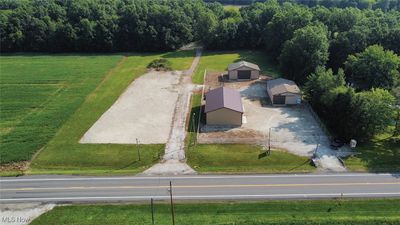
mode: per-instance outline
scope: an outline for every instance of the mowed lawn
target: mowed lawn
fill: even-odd
[[[275,78],[280,76],[278,65],[268,55],[261,51],[243,50],[236,51],[204,51],[198,66],[194,73],[193,82],[199,84],[203,84],[203,79],[204,71],[211,72],[221,72],[226,71],[229,64],[242,60],[243,60],[258,64],[263,74],[270,76]]]
[[[0,102],[0,163],[6,163],[16,161],[29,160],[36,151],[42,147],[53,137],[57,130],[65,121],[82,103],[87,95],[94,90],[110,69],[114,67],[123,57],[118,55],[102,56],[38,56],[22,55],[20,56],[0,56],[0,63],[1,71],[0,80],[1,95]]]
[[[353,225],[357,224],[370,225],[382,224],[391,225],[399,224],[400,218],[400,199],[389,199],[347,200],[339,199],[337,200],[318,200],[251,202],[245,203],[230,202],[212,203],[191,203],[185,204],[181,203],[175,204],[175,218],[176,224],[183,225],[214,225],[219,224],[242,225],[263,225],[267,224],[282,225],[315,225],[319,224],[330,225]],[[150,205],[86,205],[64,206],[57,207],[34,220],[31,225],[65,225],[69,224],[92,225],[114,224],[123,225],[133,224],[138,225],[146,225],[151,224],[151,214]],[[169,204],[156,203],[154,209],[155,213],[155,224],[160,225],[164,225],[171,224],[171,216]]]
[[[374,138],[368,143],[362,144],[357,147],[356,150],[359,154],[345,159],[345,163],[348,169],[352,171],[363,172],[400,172],[400,136],[394,137],[389,133],[379,135]]]
[[[302,157],[286,152],[273,150],[269,156],[259,158],[259,154],[263,153],[262,147],[257,145],[241,144],[200,144],[191,147],[187,152],[188,164],[197,171],[201,173],[280,173],[311,172],[315,171],[315,167],[311,165],[308,157]]]
[[[194,56],[194,51],[145,54],[116,55],[96,56],[59,56],[55,55],[49,56],[17,56],[3,57],[2,62],[9,58],[13,61],[23,60],[29,64],[37,58],[37,64],[43,64],[42,58],[49,60],[48,64],[39,68],[35,67],[31,68],[39,79],[48,80],[42,75],[43,71],[55,80],[60,80],[69,74],[76,85],[75,89],[68,89],[68,95],[61,99],[53,99],[60,104],[59,110],[53,114],[59,125],[49,132],[45,124],[56,124],[45,116],[37,120],[38,127],[26,126],[26,138],[22,140],[16,140],[17,144],[30,146],[30,154],[24,157],[15,157],[15,161],[22,160],[29,160],[33,153],[42,148],[31,164],[30,173],[54,173],[81,174],[138,172],[151,165],[163,151],[163,145],[108,145],[78,144],[79,139],[91,126],[114,102],[130,83],[136,78],[146,72],[146,66],[153,60],[157,58],[168,58],[171,62],[173,69],[182,70],[189,68]],[[46,130],[48,134],[39,146],[31,146],[29,140],[38,138],[37,128]],[[96,63],[91,64],[84,60],[99,58],[103,60]],[[44,115],[48,115],[54,107],[41,109]],[[137,147],[140,147],[141,161],[137,159]],[[9,149],[9,155],[13,155],[18,149]],[[10,66],[9,71],[11,75],[17,66]],[[10,96],[9,102],[16,102],[19,100]],[[69,106],[62,101],[75,103],[74,107]],[[45,95],[47,94],[36,90],[33,94]],[[66,113],[62,121],[59,121],[62,113]],[[76,69],[69,72],[69,66]],[[93,79],[88,74],[96,74]],[[29,98],[20,102],[30,102]],[[70,60],[65,62],[65,58]],[[47,97],[52,99],[52,95]],[[109,63],[108,67],[104,66]]]

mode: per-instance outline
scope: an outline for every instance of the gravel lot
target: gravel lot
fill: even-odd
[[[311,156],[316,148],[318,143],[323,147],[329,147],[329,141],[307,108],[302,106],[284,107],[273,107],[268,104],[269,101],[266,90],[266,80],[259,80],[250,82],[239,82],[225,83],[226,87],[238,89],[241,93],[244,107],[244,122],[242,126],[238,128],[231,128],[203,126],[202,129],[203,133],[199,134],[199,142],[206,143],[268,143],[268,136],[271,127],[271,144],[272,146],[284,149],[301,156]]]
[[[136,143],[136,138],[138,138],[141,144],[149,144],[166,143],[168,139],[175,107],[178,96],[178,86],[181,72],[165,72],[151,71],[135,80],[111,107],[98,120],[85,134],[80,141],[80,143],[107,143],[130,144]]]

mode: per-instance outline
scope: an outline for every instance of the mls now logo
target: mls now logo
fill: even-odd
[[[2,217],[1,221],[3,225],[4,224],[21,223],[26,224],[30,222],[30,218],[18,217]]]

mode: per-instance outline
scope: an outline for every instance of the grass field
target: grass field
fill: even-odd
[[[317,225],[321,224],[328,225],[353,225],[357,224],[370,225],[382,224],[389,225],[396,225],[400,219],[400,199],[339,200],[318,200],[296,201],[276,201],[260,202],[238,203],[231,202],[219,203],[193,203],[185,204],[181,203],[175,204],[175,216],[176,224],[183,225],[214,225],[218,224],[243,225],[263,225],[267,224],[282,225]],[[51,211],[44,214],[30,223],[33,225],[62,225],[70,224],[91,225],[114,224],[123,225],[127,224],[144,225],[151,224],[151,216],[150,205],[85,205],[65,206],[57,207]],[[164,225],[171,224],[171,218],[169,205],[160,203],[155,205],[155,223],[158,225]]]
[[[199,64],[194,74],[193,81],[194,83],[201,84],[203,83],[203,79],[204,71],[206,70],[209,72],[221,72],[226,71],[229,64],[242,60],[243,60],[258,64],[261,70],[262,70],[262,74],[274,77],[280,77],[280,75],[277,64],[267,55],[264,52],[260,51],[240,50],[242,51],[205,51],[202,56]]]
[[[173,69],[182,70],[189,67],[193,59],[194,51],[186,51],[160,54],[131,54],[127,56],[111,55],[105,56],[86,56],[82,58],[78,56],[32,56],[26,55],[1,57],[1,65],[9,66],[8,70],[11,77],[18,61],[22,61],[26,64],[36,64],[29,67],[38,79],[49,80],[59,80],[71,73],[71,80],[77,83],[75,88],[67,90],[68,95],[61,99],[55,99],[47,93],[36,89],[35,94],[46,96],[59,104],[59,111],[53,113],[52,106],[42,109],[44,116],[36,121],[37,128],[28,125],[24,130],[27,130],[25,139],[15,140],[22,146],[27,145],[31,152],[24,157],[17,155],[14,160],[29,160],[33,153],[43,146],[43,148],[32,163],[30,173],[85,173],[90,174],[110,172],[122,173],[129,172],[139,172],[154,162],[163,149],[164,145],[143,145],[139,146],[125,145],[104,145],[78,144],[78,141],[83,134],[98,118],[102,113],[108,109],[130,83],[137,77],[145,73],[147,64],[156,58],[167,58],[171,63]],[[39,146],[31,146],[30,140],[40,137],[36,131],[40,128],[46,130],[49,135],[44,137]],[[47,115],[52,113],[59,124],[53,130],[47,131],[46,123],[54,124]],[[14,98],[11,92],[9,102],[19,102],[23,105],[30,103],[30,99]],[[10,147],[1,154],[15,155],[19,148],[14,149]],[[142,160],[138,162],[136,158],[137,147],[140,148]],[[29,77],[31,73],[21,72],[22,81],[24,77]],[[93,64],[88,63],[89,58],[95,61],[96,57],[100,58]],[[64,102],[72,102],[74,107],[69,106]],[[60,117],[62,113],[66,114],[61,122]],[[47,64],[42,65],[45,61],[41,58],[47,59]],[[65,57],[70,60],[65,63]],[[88,74],[94,74],[92,79]],[[69,66],[75,70],[68,70]]]
[[[371,143],[362,144],[356,148],[360,154],[351,157],[345,160],[345,163],[348,169],[352,171],[365,172],[400,172],[400,137],[391,137],[391,134],[384,134],[376,137],[369,142]]]
[[[262,147],[257,145],[237,144],[199,144],[192,147],[187,151],[188,159],[188,164],[197,171],[201,173],[283,173],[306,172],[311,172],[315,170],[315,167],[311,166],[308,157],[302,157],[282,151],[272,151],[269,156],[259,159],[258,156],[262,151]]]
[[[36,151],[44,146],[62,124],[82,103],[84,99],[97,85],[104,77],[107,71],[114,67],[122,57],[117,55],[113,56],[35,56],[24,55],[20,56],[4,56],[0,57],[1,74],[0,79],[1,94],[0,103],[0,147],[1,151],[0,163],[6,163],[14,161],[29,160]]]

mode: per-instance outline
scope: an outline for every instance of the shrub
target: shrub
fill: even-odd
[[[171,70],[171,62],[166,59],[160,58],[161,59],[156,59],[149,63],[149,66],[148,64],[147,68],[152,69],[154,69],[158,71],[164,71]]]

